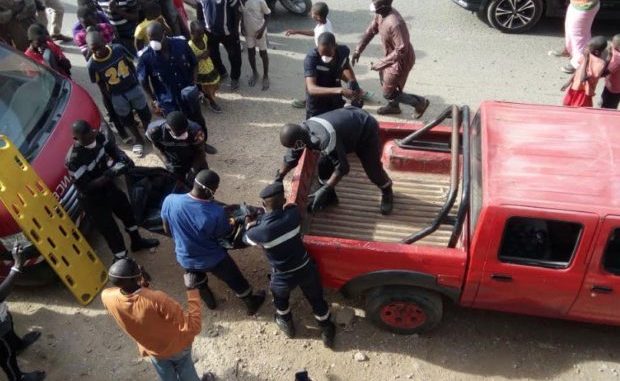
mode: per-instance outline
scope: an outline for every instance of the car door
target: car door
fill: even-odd
[[[620,324],[620,216],[608,216],[605,220],[594,245],[592,258],[578,298],[568,314],[573,318],[612,324]]]
[[[597,225],[598,219],[596,215],[585,213],[535,209],[525,209],[521,207],[504,207],[496,213],[493,229],[503,233],[490,242],[478,291],[475,298],[474,307],[543,316],[560,317],[566,314],[578,295],[586,269],[586,258]]]

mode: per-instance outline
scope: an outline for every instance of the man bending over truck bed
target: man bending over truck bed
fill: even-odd
[[[282,181],[286,174],[296,166],[305,148],[321,152],[321,157],[319,161],[319,181],[322,187],[310,196],[309,205],[309,210],[313,212],[321,210],[331,204],[337,203],[337,197],[334,189],[338,183],[349,171],[349,164],[347,158],[347,154],[355,152],[359,159],[369,179],[382,190],[380,210],[383,215],[390,214],[393,208],[393,199],[392,182],[382,166],[379,133],[379,125],[376,119],[365,111],[355,107],[348,106],[344,108],[335,110],[310,118],[300,125],[292,124],[283,125],[280,135],[281,144],[289,149],[286,155],[281,169],[276,173],[276,181]]]

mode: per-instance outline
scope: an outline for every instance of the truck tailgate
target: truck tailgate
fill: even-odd
[[[394,183],[394,212],[388,216],[380,215],[379,206],[381,193],[377,187],[369,181],[356,155],[348,155],[351,169],[348,175],[344,177],[337,187],[339,204],[328,208],[324,211],[308,216],[305,234],[353,239],[365,241],[398,242],[409,235],[430,225],[443,205],[449,188],[449,176],[445,174],[437,174],[416,172],[388,171]],[[447,246],[451,233],[452,225],[442,225],[437,231],[417,242],[421,244]],[[458,207],[456,203],[449,215],[454,216]]]

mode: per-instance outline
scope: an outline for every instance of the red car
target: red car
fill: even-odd
[[[620,172],[620,113],[606,110],[485,102],[470,124],[468,108],[447,110],[442,117],[452,117],[453,127],[440,126],[441,118],[428,125],[382,123],[383,163],[394,181],[394,213],[383,217],[378,210],[380,194],[367,178],[356,157],[351,157],[351,171],[336,188],[340,204],[306,217],[304,242],[317,263],[325,286],[342,291],[346,296],[365,299],[367,316],[379,326],[397,333],[412,333],[430,330],[441,321],[444,302],[450,301],[462,306],[597,323],[620,325]],[[316,188],[316,156],[306,151],[295,174],[289,200],[305,207],[309,193]]]
[[[81,87],[46,67],[35,63],[21,53],[0,43],[0,134],[7,136],[21,151],[74,220],[79,222],[82,214],[78,204],[77,193],[64,166],[65,157],[73,141],[70,128],[72,123],[78,119],[84,119],[95,127],[105,126],[105,122],[89,94]],[[10,249],[15,242],[21,243],[25,250],[27,261],[23,283],[32,284],[44,284],[55,278],[55,274],[35,248],[24,236],[7,211],[0,202],[0,278],[7,276],[12,263]]]

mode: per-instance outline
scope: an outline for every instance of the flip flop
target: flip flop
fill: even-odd
[[[427,98],[425,101],[425,104],[421,111],[418,111],[417,108],[415,114],[414,112],[414,117],[415,119],[419,119],[423,116],[430,104],[430,102]]]
[[[132,153],[136,155],[136,156],[140,158],[144,156],[144,146],[141,144],[134,144],[132,148]]]

